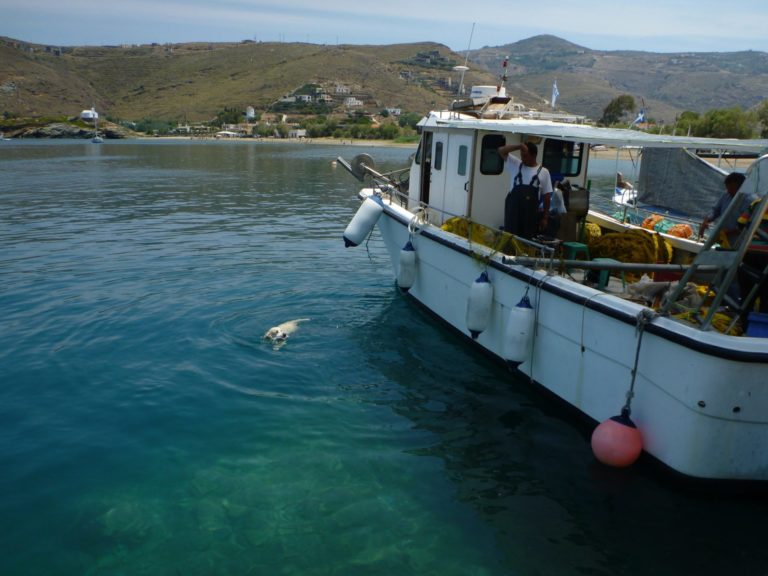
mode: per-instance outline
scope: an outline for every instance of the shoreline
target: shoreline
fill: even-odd
[[[113,139],[117,141],[173,141],[182,142],[189,141],[212,142],[263,143],[271,145],[290,144],[340,146],[346,146],[362,148],[404,148],[417,149],[418,142],[403,143],[392,140],[332,138],[327,137],[315,138],[272,138],[230,137],[223,138],[174,135],[155,136],[139,135],[132,135],[124,138]],[[604,149],[590,149],[589,154],[590,159],[612,160],[632,161],[638,159],[637,151],[621,148],[606,148]],[[741,158],[735,159],[725,158],[720,163],[719,167],[727,171],[743,171],[753,163],[756,158]],[[718,158],[702,158],[714,166],[718,167]],[[6,138],[2,141],[32,140],[32,138]],[[77,140],[80,138],[63,138],[67,140]]]
[[[343,139],[329,138],[325,137],[321,138],[265,138],[233,137],[222,138],[208,137],[180,136],[141,136],[134,139],[141,140],[197,141],[214,141],[248,143],[259,143],[282,144],[289,143],[311,145],[329,145],[344,146],[367,147],[391,147],[416,148],[419,142],[404,143],[396,142],[392,140]]]

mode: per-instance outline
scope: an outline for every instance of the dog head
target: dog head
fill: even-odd
[[[268,340],[276,342],[280,342],[285,340],[288,338],[288,334],[282,330],[278,327],[272,327],[266,332],[265,337]]]

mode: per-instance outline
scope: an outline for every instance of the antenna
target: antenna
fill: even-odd
[[[467,65],[473,35],[475,27],[476,22],[473,22],[468,45],[467,50],[465,56],[465,61],[463,66],[455,66],[453,69],[461,72],[461,74],[457,96],[461,97],[463,90],[463,86],[464,76],[467,70],[469,69]]]

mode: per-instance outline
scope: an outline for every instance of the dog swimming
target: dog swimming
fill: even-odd
[[[269,342],[273,343],[274,348],[278,348],[286,342],[290,335],[297,331],[300,323],[311,320],[308,318],[299,318],[282,323],[269,329],[264,335],[264,339]]]

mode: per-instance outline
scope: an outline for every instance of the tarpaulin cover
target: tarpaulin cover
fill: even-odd
[[[724,179],[727,173],[685,149],[663,148],[645,148],[643,152],[637,185],[638,193],[638,201],[640,205],[647,204],[666,208],[673,211],[685,214],[695,219],[703,219],[710,211],[721,195],[725,192]]]

